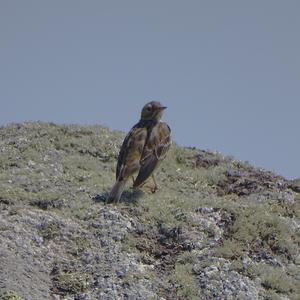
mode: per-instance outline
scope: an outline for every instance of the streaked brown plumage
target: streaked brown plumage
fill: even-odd
[[[109,201],[119,201],[128,179],[133,178],[133,176],[137,175],[133,183],[134,188],[142,186],[151,175],[155,184],[154,191],[158,188],[157,187],[153,174],[154,171],[165,157],[171,145],[170,130],[169,126],[165,123],[160,121],[163,111],[166,107],[162,106],[160,102],[153,101],[146,104],[141,111],[141,117],[139,121],[128,133],[124,140],[119,154],[116,172],[116,182],[111,191],[109,197]]]

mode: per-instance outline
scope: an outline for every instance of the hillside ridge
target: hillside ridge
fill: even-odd
[[[128,186],[119,204],[106,204],[106,198],[114,182],[117,155],[125,134],[101,126],[63,125],[39,122],[18,123],[0,127],[0,266],[0,300],[74,299],[79,300],[104,299],[300,299],[300,179],[288,180],[273,173],[220,154],[193,148],[180,147],[173,143],[169,153],[157,173],[157,179],[160,189],[154,195],[144,188],[135,192]]]

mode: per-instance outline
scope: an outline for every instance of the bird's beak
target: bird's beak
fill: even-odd
[[[163,106],[158,109],[160,110],[164,110],[168,107],[165,106]]]

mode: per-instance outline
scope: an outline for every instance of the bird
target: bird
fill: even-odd
[[[165,158],[168,151],[171,145],[171,129],[166,123],[161,121],[162,114],[167,107],[156,101],[151,101],[144,105],[141,111],[140,120],[131,129],[126,136],[122,144],[118,157],[116,172],[116,181],[108,197],[108,202],[119,202],[127,181],[132,178],[133,184],[133,188],[137,188],[142,187],[151,175],[154,185],[151,192],[156,192],[158,187],[155,179],[153,173],[160,164]]]

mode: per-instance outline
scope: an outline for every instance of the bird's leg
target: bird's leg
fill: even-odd
[[[142,188],[145,184],[145,182],[142,183],[138,186],[134,186],[135,180],[134,176],[131,176],[133,183],[133,187],[131,188],[135,189]]]
[[[142,188],[144,187],[150,190],[152,194],[153,193],[154,193],[158,190],[158,186],[155,179],[154,175],[152,173],[151,177],[154,184],[154,186],[148,183],[150,182],[146,181],[142,182],[139,186],[133,188]]]
[[[158,189],[158,186],[155,179],[154,175],[152,173],[151,177],[154,184],[154,186],[148,183],[150,182],[146,181],[144,182],[139,186],[142,187],[144,186],[149,189],[151,193],[155,193]],[[149,184],[146,184],[147,183]]]
[[[134,186],[135,180],[134,176],[131,176],[132,180],[132,185],[133,183],[132,188],[132,190],[135,191],[142,187],[143,185],[143,184],[139,186]]]
[[[155,186],[151,188],[151,192],[154,193],[158,190],[158,186],[155,179],[154,175],[152,173],[151,177],[153,181],[154,185]]]

